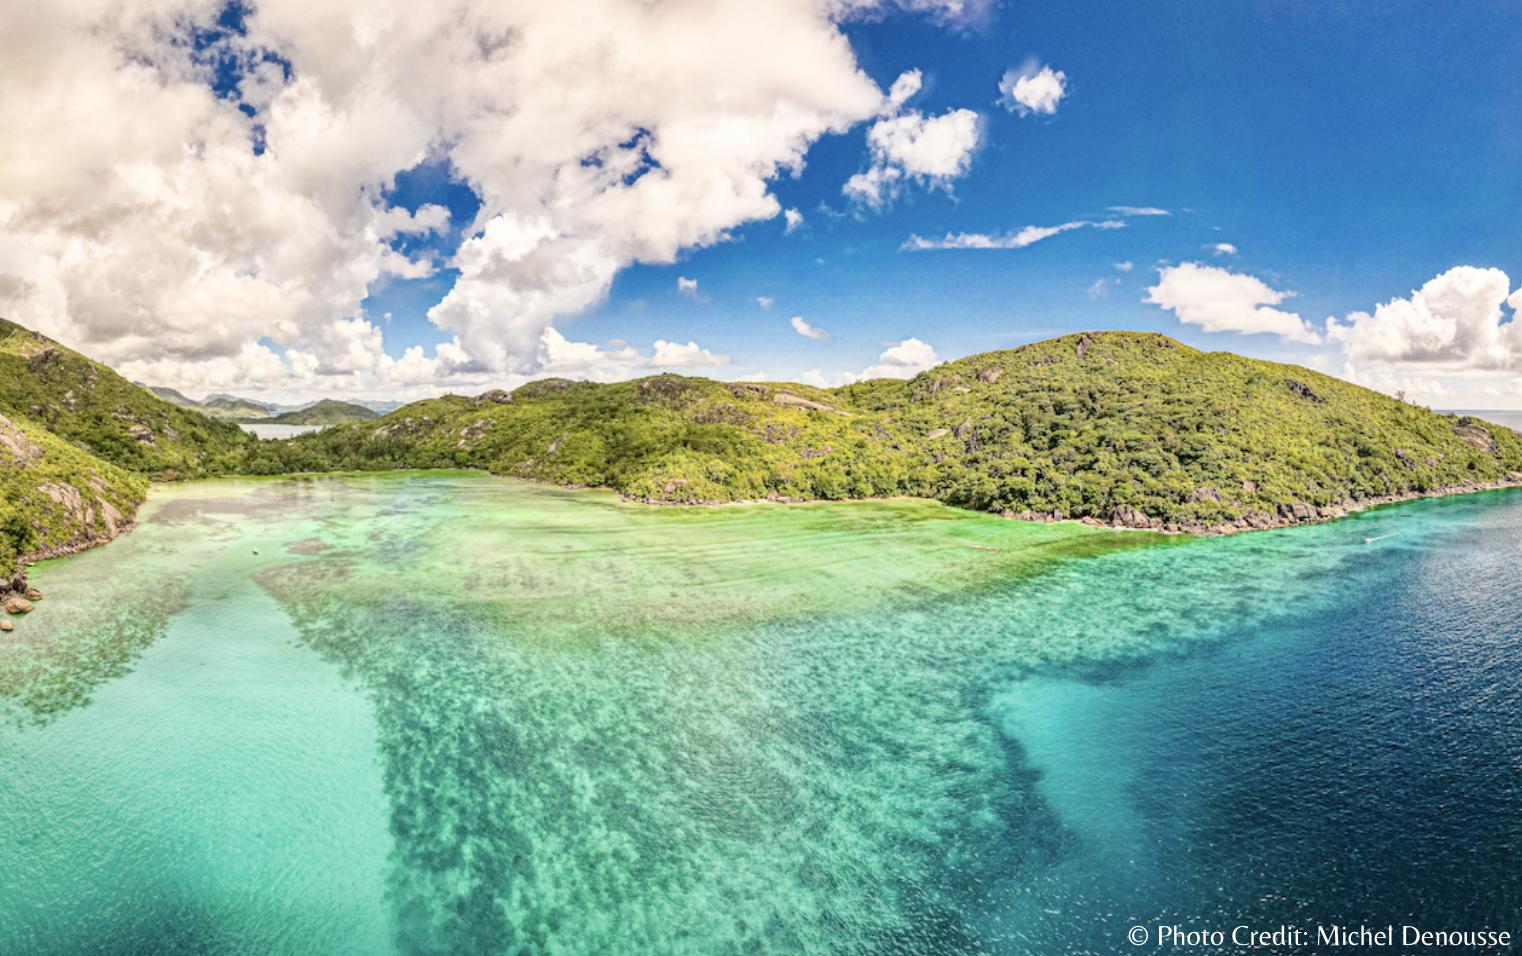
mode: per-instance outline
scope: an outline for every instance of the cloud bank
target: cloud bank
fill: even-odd
[[[883,115],[885,96],[858,67],[840,21],[897,6],[955,26],[975,23],[992,5],[964,0],[770,0],[697,0],[677,5],[608,0],[503,3],[463,0],[418,4],[384,0],[269,0],[233,9],[213,0],[57,0],[0,7],[0,130],[0,313],[155,382],[262,388],[268,383],[362,374],[373,386],[398,387],[540,372],[559,360],[545,343],[552,322],[601,302],[618,271],[634,262],[672,263],[681,251],[720,242],[737,226],[783,212],[768,188],[774,176],[801,168],[807,149],[822,136]],[[884,200],[904,179],[942,186],[963,171],[976,136],[975,115],[959,110],[943,117],[891,116],[872,127],[874,196]],[[360,307],[372,285],[386,278],[421,278],[444,267],[459,271],[452,289],[428,314],[448,342],[392,360]],[[442,259],[396,252],[394,237],[438,232],[450,224],[443,208],[393,209],[384,197],[398,174],[425,162],[446,163],[482,200],[458,250]]]
[[[1342,323],[1328,319],[1328,339],[1342,343],[1350,362],[1409,366],[1456,372],[1522,372],[1522,334],[1502,306],[1522,311],[1522,289],[1511,293],[1509,276],[1499,269],[1459,266],[1434,278],[1407,297],[1376,306],[1372,313],[1354,312]]]
[[[817,341],[827,341],[832,338],[831,334],[824,329],[812,326],[799,316],[793,316],[790,321],[792,328],[799,334]]]
[[[903,103],[921,88],[921,74],[916,70],[901,75],[891,88],[887,103],[888,116],[876,122],[867,134],[870,162],[866,170],[851,177],[841,190],[849,199],[864,206],[880,210],[891,204],[909,183],[950,191],[952,182],[967,172],[973,154],[981,139],[981,120],[976,112],[958,108],[938,117],[926,117],[916,110],[900,111]]]

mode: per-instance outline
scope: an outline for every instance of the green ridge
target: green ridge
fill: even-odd
[[[550,379],[470,398],[451,396],[414,403],[384,416],[334,400],[265,421],[333,426],[289,441],[255,441],[232,425],[177,406],[50,340],[0,319],[0,412],[45,455],[32,457],[2,451],[12,552],[29,536],[55,547],[100,534],[100,515],[87,520],[35,489],[61,480],[84,496],[91,477],[111,488],[113,507],[129,520],[144,476],[168,479],[216,475],[464,467],[562,485],[607,487],[652,502],[689,503],[767,498],[826,499],[921,496],[976,510],[1050,517],[1088,517],[1197,531],[1300,509],[1297,521],[1359,502],[1522,480],[1522,437],[1509,429],[1426,410],[1304,368],[1196,350],[1155,333],[1090,332],[948,362],[906,381],[877,380],[829,390],[788,383],[724,383],[667,374],[613,385]],[[26,514],[31,534],[12,518]]]
[[[1294,502],[1324,506],[1522,477],[1522,438],[1508,429],[1438,414],[1304,368],[1196,350],[1156,333],[1106,332],[1070,336],[945,363],[908,381],[878,380],[831,390],[793,384],[722,383],[670,375],[608,385],[552,379],[472,399],[451,396],[412,404],[372,422],[333,429],[252,450],[245,466],[251,473],[461,466],[561,484],[603,486],[653,501],[690,502],[778,497],[830,499],[917,495],[980,510],[1109,517],[1120,508],[1188,526],[1276,512]]]
[[[362,406],[330,399],[325,399],[309,407],[271,417],[258,418],[257,422],[267,424],[316,425],[324,426],[374,420],[380,417],[378,413]]]

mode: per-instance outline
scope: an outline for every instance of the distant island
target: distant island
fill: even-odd
[[[728,383],[667,374],[610,385],[547,378],[518,388],[415,402],[386,414],[336,400],[257,421],[330,426],[286,441],[261,441],[171,390],[136,386],[107,368],[39,334],[0,319],[0,569],[102,543],[129,527],[151,480],[423,468],[467,468],[576,487],[605,487],[642,502],[677,504],[917,496],[1024,520],[1065,520],[1175,532],[1220,533],[1322,520],[1373,503],[1522,483],[1522,434],[1475,418],[1436,413],[1305,368],[1192,349],[1157,333],[1088,332],[947,362],[907,380],[880,379],[828,390],[792,383]]]
[[[324,399],[308,407],[271,416],[239,418],[238,422],[244,424],[277,424],[307,426],[325,426],[374,420],[380,417],[379,413],[360,405],[328,399]]]

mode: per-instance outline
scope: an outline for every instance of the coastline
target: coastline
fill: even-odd
[[[1252,513],[1222,522],[1165,522],[1123,505],[1112,509],[1108,521],[1094,516],[1069,517],[1060,512],[1017,512],[1007,509],[997,517],[1039,523],[1079,524],[1098,530],[1148,531],[1166,535],[1187,534],[1210,537],[1256,531],[1281,529],[1336,520],[1371,508],[1414,501],[1522,487],[1522,474],[1510,478],[1487,482],[1470,481],[1420,492],[1345,500],[1336,504],[1318,506],[1299,501],[1280,505],[1279,514]],[[617,495],[622,502],[659,507],[692,507],[703,508],[765,504],[844,504],[900,500],[926,500],[903,495],[859,498],[811,499],[774,495],[753,499],[670,501],[623,494],[612,488],[578,485],[504,475],[492,476],[574,491],[606,491]],[[135,516],[119,526],[114,534],[73,540],[61,546],[33,549],[17,557],[16,572],[25,578],[25,570],[39,562],[64,557],[106,545],[137,527]],[[314,472],[297,475],[255,476],[226,475],[200,480],[287,479],[295,477],[332,477],[372,475],[378,472]],[[411,474],[413,469],[396,469],[386,473]],[[149,495],[165,483],[155,482],[150,486]],[[480,473],[481,469],[445,469]],[[969,512],[995,517],[993,512]],[[416,469],[418,473],[441,469]]]
[[[1162,534],[1190,534],[1209,537],[1255,531],[1280,529],[1335,520],[1375,507],[1431,498],[1437,498],[1522,487],[1522,474],[1513,473],[1513,477],[1486,482],[1473,481],[1416,492],[1343,500],[1339,503],[1319,506],[1299,501],[1281,504],[1277,514],[1251,513],[1229,520],[1213,522],[1167,522],[1126,506],[1111,508],[1108,521],[1094,516],[1070,517],[1061,512],[1004,511],[997,515],[1006,519],[1042,523],[1080,524],[1096,529],[1151,531]],[[895,496],[831,499],[811,499],[772,495],[756,499],[673,501],[618,493],[621,501],[660,507],[714,507],[760,504],[839,504],[874,501],[909,500],[909,496]],[[579,485],[560,485],[540,480],[514,479],[578,490],[617,490],[609,488],[588,489]],[[970,512],[994,517],[995,512]]]

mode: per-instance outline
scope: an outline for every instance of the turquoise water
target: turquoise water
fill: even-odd
[[[636,508],[609,496],[447,474],[185,485],[156,493],[137,532],[110,547],[35,569],[47,597],[0,654],[0,940],[17,953],[1068,953],[1125,951],[1130,927],[1420,922],[1434,929],[1521,929],[1515,861],[1522,846],[1522,601],[1514,587],[1522,549],[1522,493],[1500,492],[1386,508],[1331,525],[1200,541],[999,521],[918,502],[697,510]]]

